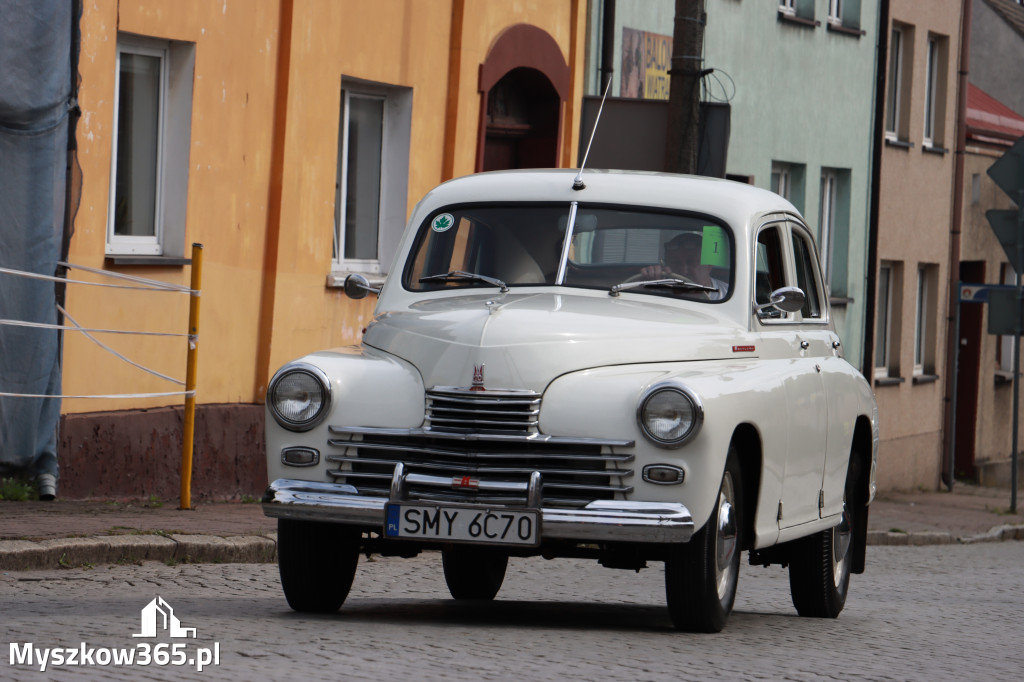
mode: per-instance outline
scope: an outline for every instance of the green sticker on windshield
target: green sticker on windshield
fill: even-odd
[[[729,242],[724,229],[715,225],[705,225],[703,229],[703,237],[701,255],[701,264],[716,267],[729,267]]]
[[[443,213],[434,218],[431,225],[433,231],[438,232],[444,232],[451,228],[454,224],[454,217],[448,213]]]

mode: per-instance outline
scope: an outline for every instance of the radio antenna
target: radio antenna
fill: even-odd
[[[590,136],[582,164],[573,182],[572,189],[578,191],[586,187],[582,179],[583,173],[600,119],[602,113],[606,98],[611,86],[612,78],[609,78],[604,91],[599,109]]]

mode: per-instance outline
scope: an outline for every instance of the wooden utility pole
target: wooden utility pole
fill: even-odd
[[[697,170],[700,86],[703,70],[702,53],[705,22],[704,0],[676,0],[670,79],[669,108],[665,168],[667,172],[694,174]]]

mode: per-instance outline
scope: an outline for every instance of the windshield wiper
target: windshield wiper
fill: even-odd
[[[506,293],[509,289],[505,282],[499,279],[483,275],[457,270],[446,273],[438,274],[421,277],[418,281],[421,283],[429,281],[481,281],[499,287],[502,293]]]
[[[608,293],[612,296],[618,296],[621,291],[639,287],[662,287],[683,289],[687,291],[697,291],[710,293],[719,291],[717,287],[712,287],[677,278],[669,278],[667,279],[628,281],[612,286]]]

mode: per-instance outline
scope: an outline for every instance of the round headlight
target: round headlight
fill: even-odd
[[[676,447],[693,438],[698,432],[703,420],[703,409],[698,398],[687,390],[676,386],[660,386],[648,391],[641,400],[638,415],[639,424],[647,438],[660,447]]]
[[[279,371],[272,380],[268,390],[268,404],[277,422],[284,428],[295,431],[303,431],[311,429],[325,417],[330,403],[330,384],[328,378],[320,369],[310,365],[296,363],[288,366]]]

